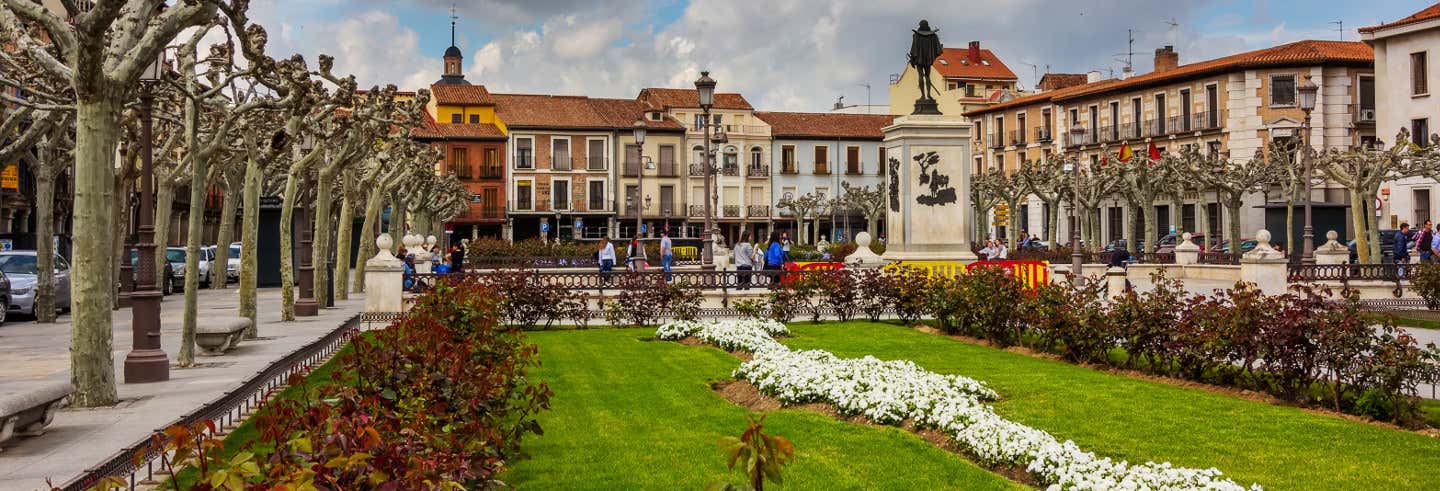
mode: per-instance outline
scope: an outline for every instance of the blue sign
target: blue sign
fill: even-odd
[[[543,233],[548,232],[550,228],[548,222],[542,222],[540,225],[540,229]]]

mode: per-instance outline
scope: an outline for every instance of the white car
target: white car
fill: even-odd
[[[186,247],[167,247],[166,252],[166,261],[171,263],[177,284],[183,288],[186,269]],[[202,285],[210,285],[212,265],[214,261],[214,246],[201,247],[198,264],[199,274],[199,280]]]
[[[241,261],[241,242],[234,242],[229,245],[229,248],[226,268],[227,274],[227,280],[231,282],[239,282],[239,273]]]

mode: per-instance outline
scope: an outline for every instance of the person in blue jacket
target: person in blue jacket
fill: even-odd
[[[770,276],[772,280],[772,286],[778,283],[779,273],[785,262],[785,253],[782,241],[781,236],[778,232],[772,231],[769,238],[768,244],[765,249],[763,270],[767,271],[766,276]],[[775,273],[770,273],[770,271],[775,271]]]
[[[405,291],[414,291],[416,281],[415,277],[414,254],[411,254],[406,254],[402,263],[403,265],[403,287]]]

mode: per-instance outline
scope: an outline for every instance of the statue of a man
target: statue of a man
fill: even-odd
[[[932,90],[936,92],[930,77],[932,67],[935,61],[941,54],[943,47],[938,36],[938,30],[932,30],[927,20],[921,20],[917,29],[912,29],[912,44],[907,57],[910,65],[916,69],[921,96],[916,102],[915,114],[940,114],[932,95]]]

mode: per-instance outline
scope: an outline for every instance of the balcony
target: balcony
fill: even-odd
[[[1142,127],[1140,124],[1132,123],[1125,123],[1120,126],[1120,138],[1123,140],[1133,140],[1142,138],[1144,136]]]
[[[753,165],[746,167],[746,177],[753,178],[766,178],[770,176],[769,166],[763,165],[758,166]]]
[[[689,217],[704,217],[705,215],[704,204],[692,204],[688,206],[689,210]]]
[[[484,206],[480,208],[479,217],[486,219],[495,219],[504,218],[504,209],[497,206]]]
[[[1358,125],[1369,125],[1373,126],[1376,122],[1376,111],[1374,107],[1364,107],[1358,104],[1351,104],[1350,107],[1354,123]]]
[[[1011,146],[1022,146],[1026,144],[1026,132],[1023,130],[1011,130],[1009,140]]]
[[[479,179],[503,179],[504,175],[502,166],[496,165],[482,165],[480,168],[480,172]]]
[[[1034,139],[1038,142],[1044,143],[1052,141],[1052,130],[1048,127],[1036,127],[1034,133]]]
[[[1224,122],[1219,111],[1203,111],[1192,114],[1192,127],[1194,131],[1207,131],[1218,130],[1222,128]]]
[[[1072,130],[1079,130],[1079,132],[1073,131],[1066,133],[1066,146],[1077,146],[1094,144],[1096,135],[1087,128],[1077,126],[1072,128]]]
[[[1003,134],[996,134],[992,133],[987,135],[988,147],[993,148],[1003,148],[1005,145],[1004,141]]]
[[[746,215],[748,217],[770,217],[770,209],[769,205],[748,205]]]
[[[667,162],[663,161],[659,165],[659,171],[658,175],[661,177],[677,177],[679,176],[676,163],[672,161]]]
[[[795,162],[786,162],[782,164],[781,174],[787,174],[791,175],[798,174],[798,167]]]
[[[763,125],[719,124],[721,125],[713,125],[710,130],[712,134],[717,131],[722,131],[728,135],[763,136],[769,136],[771,133],[771,126]],[[685,125],[687,132],[699,134],[703,131],[698,127],[694,125],[693,121]]]
[[[689,175],[693,177],[698,177],[706,175],[706,166],[703,164],[691,164],[689,168]]]
[[[725,176],[739,176],[739,165],[724,165],[721,170],[721,173]]]
[[[741,206],[737,205],[723,205],[723,218],[740,218]]]
[[[1116,142],[1122,139],[1121,136],[1120,126],[1112,125],[1101,126],[1099,133],[1099,141],[1109,143]]]

